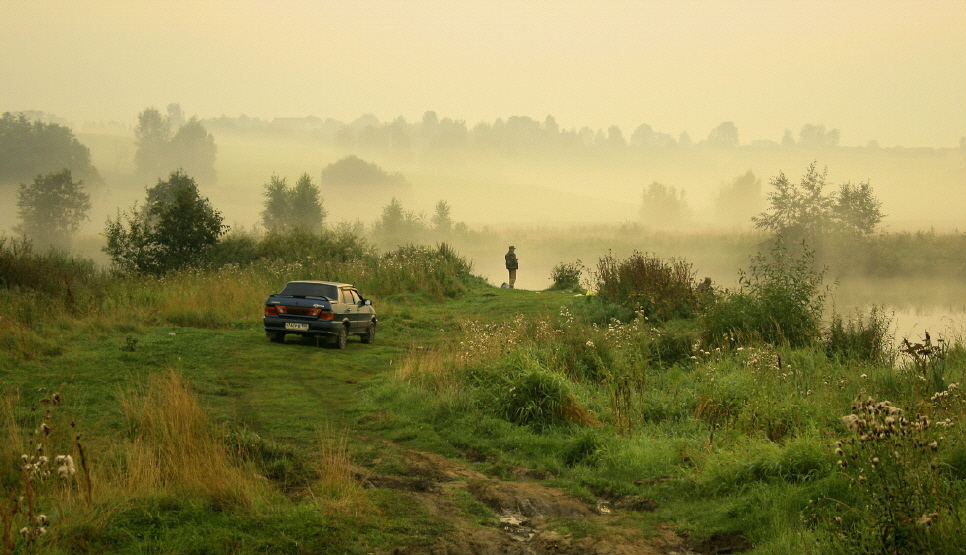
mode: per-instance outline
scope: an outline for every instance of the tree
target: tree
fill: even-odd
[[[799,184],[791,183],[782,172],[770,182],[775,189],[768,194],[770,209],[752,218],[756,228],[770,230],[789,239],[818,239],[827,234],[838,233],[865,235],[872,233],[882,220],[881,204],[876,198],[868,181],[857,186],[847,183],[841,185],[838,191],[827,194],[823,191],[827,185],[827,169],[819,173],[814,162],[808,167]]]
[[[263,226],[267,229],[278,229],[286,226],[291,217],[290,211],[291,205],[289,198],[289,189],[286,182],[286,178],[279,177],[278,175],[272,175],[269,182],[264,185],[265,190],[263,194],[265,199],[263,203],[264,208],[261,213]]]
[[[380,219],[373,224],[373,235],[382,246],[388,247],[401,245],[405,243],[419,242],[427,230],[424,214],[418,214],[410,210],[405,210],[401,202],[394,197],[383,209]]]
[[[833,129],[826,131],[825,125],[806,124],[800,129],[798,145],[804,147],[829,147],[838,145],[840,134],[837,129]]]
[[[715,202],[715,207],[719,220],[724,221],[728,220],[745,222],[761,210],[763,202],[761,179],[756,177],[750,168],[746,173],[735,178],[730,185],[721,190]]]
[[[18,211],[22,222],[18,230],[32,240],[36,244],[66,249],[70,246],[71,240],[78,230],[81,222],[87,218],[87,213],[91,206],[89,195],[83,189],[83,181],[73,181],[71,170],[65,169],[61,171],[37,176],[31,185],[21,184],[18,199]]]
[[[262,213],[262,222],[266,229],[273,230],[283,230],[301,228],[316,233],[322,229],[327,212],[322,206],[319,189],[313,184],[310,176],[306,172],[299,179],[294,187],[288,187],[286,179],[273,175],[269,183],[265,184],[264,201],[264,209]]]
[[[707,141],[710,146],[726,148],[733,148],[739,146],[738,133],[737,128],[733,122],[727,121],[720,124],[709,133]]]
[[[681,224],[687,214],[687,205],[684,198],[684,191],[679,191],[674,187],[670,187],[655,181],[642,192],[642,204],[639,215],[643,222],[657,226],[672,226]]]
[[[135,164],[140,175],[150,177],[163,175],[175,168],[179,168],[206,181],[213,181],[216,177],[214,166],[216,160],[217,150],[213,137],[194,116],[185,123],[183,114],[179,105],[173,104],[168,106],[168,116],[163,115],[156,108],[148,108],[139,114],[135,135],[137,146],[135,157]],[[177,127],[177,131],[172,135],[173,127]]]
[[[170,139],[171,132],[169,119],[161,114],[158,110],[152,107],[144,110],[138,116],[138,124],[135,130],[135,136],[137,147],[135,154],[135,164],[140,174],[152,176],[161,175],[171,168],[166,168],[168,161],[168,143]]]
[[[14,115],[6,111],[0,118],[0,182],[17,183],[32,179],[38,175],[68,169],[79,178],[96,183],[101,181],[101,177],[91,162],[90,150],[76,139],[69,128],[56,124],[30,120],[23,114]]]
[[[169,162],[206,181],[214,181],[216,174],[214,167],[217,155],[217,149],[213,136],[194,116],[178,129],[177,133],[170,139],[168,146]]]
[[[159,180],[157,185],[147,190],[147,199],[143,208],[139,210],[136,204],[130,213],[118,214],[117,219],[108,221],[106,231],[107,245],[104,249],[120,271],[159,275],[174,270],[196,266],[205,260],[209,250],[227,230],[220,212],[214,209],[206,198],[200,196],[195,180],[180,170],[171,173],[167,181]]]
[[[431,220],[435,231],[443,235],[447,235],[453,231],[453,221],[450,215],[451,209],[450,205],[444,200],[439,200],[436,205],[434,214]]]
[[[296,183],[291,193],[291,218],[293,225],[304,227],[317,233],[322,227],[327,213],[322,206],[319,188],[313,183],[309,174],[304,173]]]
[[[867,235],[873,233],[884,216],[881,211],[882,203],[874,196],[871,185],[866,181],[855,185],[848,183],[841,184],[833,205],[834,219],[840,232],[851,234]]]

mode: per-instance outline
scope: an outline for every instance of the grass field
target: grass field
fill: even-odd
[[[625,309],[574,292],[507,290],[484,284],[451,251],[407,250],[381,259],[379,272],[354,262],[280,267],[272,264],[175,274],[159,278],[115,278],[74,262],[29,253],[13,256],[7,243],[0,315],[2,384],[0,470],[3,553],[477,553],[496,548],[509,552],[659,552],[688,549],[700,553],[961,553],[966,444],[960,431],[966,409],[961,391],[966,355],[952,337],[896,352],[889,343],[875,352],[861,351],[884,322],[873,314],[846,315],[834,334],[826,322],[813,340],[795,346],[742,333],[713,338],[708,332],[743,306],[726,297],[684,319],[620,317]],[[261,303],[284,280],[321,275],[353,282],[374,301],[380,320],[375,345],[351,341],[344,351],[295,340],[273,345],[260,330]]]

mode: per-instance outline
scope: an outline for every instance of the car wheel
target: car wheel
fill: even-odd
[[[340,326],[339,332],[336,335],[333,345],[336,349],[344,349],[347,343],[347,330],[345,326]]]
[[[361,342],[367,344],[373,343],[375,338],[376,326],[375,322],[370,322],[364,334],[361,335]]]
[[[271,342],[276,343],[284,343],[285,334],[281,333],[269,333],[268,336]]]

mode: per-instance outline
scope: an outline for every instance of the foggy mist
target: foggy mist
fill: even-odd
[[[195,118],[213,138],[216,153],[212,175],[194,175],[203,193],[235,231],[259,231],[265,184],[275,175],[293,182],[307,173],[320,187],[328,225],[371,226],[392,198],[426,222],[440,200],[469,232],[450,241],[494,284],[502,282],[502,253],[513,243],[521,262],[518,286],[531,289],[546,288],[553,265],[580,259],[588,268],[609,251],[621,256],[637,250],[686,259],[721,286],[732,286],[760,239],[749,218],[764,209],[771,179],[781,173],[797,178],[811,162],[827,169],[830,184],[869,182],[882,205],[884,231],[959,232],[966,205],[966,115],[961,98],[966,82],[959,57],[966,48],[966,5],[960,2],[894,3],[626,3],[572,4],[455,2],[443,14],[435,2],[373,2],[363,7],[330,3],[203,3],[186,13],[162,3],[23,3],[0,0],[8,20],[25,21],[0,35],[0,71],[12,78],[0,92],[0,110],[66,125],[89,151],[103,182],[85,184],[93,206],[74,243],[74,251],[107,265],[102,249],[105,220],[131,208],[162,175],[139,175],[135,164],[137,116],[145,109],[177,105],[180,119]],[[393,187],[334,188],[323,179],[325,169],[352,156],[398,179]],[[0,184],[0,233],[12,234],[16,221],[17,183]],[[966,308],[962,293],[931,285],[930,302]],[[841,305],[874,303],[861,286],[843,282]],[[885,292],[894,285],[880,283],[884,301],[898,307],[902,295]]]

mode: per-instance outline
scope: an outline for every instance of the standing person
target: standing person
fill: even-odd
[[[509,275],[509,283],[508,281],[509,288],[514,288],[514,285],[516,277],[516,272],[518,268],[518,260],[515,251],[515,247],[511,245],[508,250],[505,256],[506,265]]]

